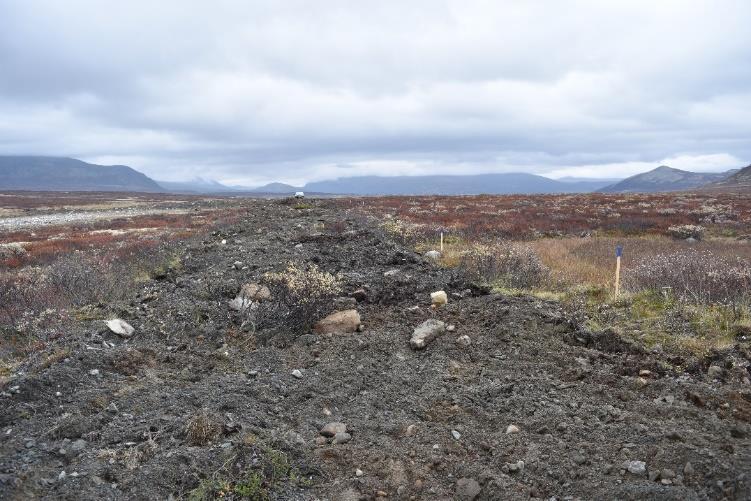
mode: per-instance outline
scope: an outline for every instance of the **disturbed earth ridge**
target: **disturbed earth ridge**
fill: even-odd
[[[55,355],[29,361],[0,385],[0,499],[202,499],[213,495],[253,499],[665,499],[751,499],[751,389],[748,385],[749,346],[740,345],[706,360],[685,360],[657,351],[646,351],[611,332],[587,332],[576,315],[562,310],[558,304],[530,297],[506,297],[476,286],[388,238],[374,221],[325,201],[311,202],[307,209],[277,201],[251,201],[242,222],[180,247],[180,267],[147,283],[127,301],[95,306],[54,343]],[[362,323],[357,332],[340,334],[306,333],[296,337],[271,329],[250,333],[230,303],[244,284],[258,282],[266,272],[283,270],[287,263],[315,263],[321,270],[341,274],[345,287],[334,309],[357,309]],[[421,347],[409,342],[417,326],[436,329]],[[446,291],[448,303],[431,309],[431,292]],[[135,332],[106,326],[104,320],[122,318]]]

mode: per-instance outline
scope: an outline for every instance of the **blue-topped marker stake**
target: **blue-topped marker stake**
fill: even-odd
[[[622,245],[618,245],[615,250],[616,258],[615,284],[615,298],[617,298],[619,294],[620,290],[620,283],[619,285],[620,277],[620,272],[621,260],[623,249]]]

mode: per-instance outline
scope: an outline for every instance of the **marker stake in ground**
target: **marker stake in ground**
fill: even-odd
[[[623,248],[622,246],[618,245],[615,250],[616,256],[616,260],[615,283],[615,298],[619,297],[620,287],[620,272],[621,260]]]

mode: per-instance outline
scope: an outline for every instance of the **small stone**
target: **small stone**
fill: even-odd
[[[292,371],[291,375],[297,379],[302,379],[303,377],[303,375],[301,371],[297,369],[296,369]]]
[[[630,461],[625,461],[623,465],[623,469],[624,469],[635,475],[644,475],[646,472],[646,463],[643,461],[634,460]]]
[[[461,434],[460,432],[456,430],[452,430],[451,433],[452,437],[456,440],[458,440],[461,438]]]
[[[322,436],[317,436],[315,439],[316,446],[317,445],[325,445],[327,442],[328,441],[326,437]]]
[[[431,304],[437,306],[445,305],[448,301],[448,297],[445,291],[442,290],[431,293]]]
[[[383,276],[386,277],[392,277],[400,273],[398,269],[392,269],[383,273]]]
[[[333,444],[344,444],[350,441],[352,437],[349,433],[343,432],[339,432],[337,433],[336,433],[332,441]]]
[[[237,270],[238,270],[242,268],[243,264],[241,261],[235,261],[233,264],[233,268]]]
[[[78,439],[73,442],[72,443],[70,447],[71,450],[75,452],[80,452],[85,449],[87,445],[86,441],[82,439]]]
[[[475,480],[471,478],[462,478],[457,481],[456,488],[456,493],[457,499],[465,501],[471,501],[478,497],[482,489],[479,483]]]
[[[56,398],[57,397],[61,397],[62,395],[62,393],[58,391],[58,392],[55,393]]]
[[[639,377],[636,381],[638,386],[641,387],[647,386],[648,384],[648,380],[643,377]]]
[[[361,469],[360,470],[359,468],[355,470],[355,473],[357,477],[362,477],[364,473]]]
[[[572,457],[572,461],[573,460],[575,464],[580,465],[580,466],[585,464],[587,460],[585,456],[583,454],[579,453],[575,453]]]
[[[712,365],[708,368],[707,372],[707,376],[711,379],[715,380],[716,379],[721,379],[723,375],[724,372],[722,368],[716,365]]]
[[[112,403],[110,403],[106,410],[111,413],[113,414],[117,414],[119,411],[118,407],[117,406],[113,401]]]
[[[456,326],[452,324],[451,324],[447,326],[446,330],[449,332],[454,332],[456,330]]]
[[[124,338],[130,338],[134,334],[135,330],[130,324],[121,319],[117,318],[105,322],[110,331]]]
[[[361,323],[361,319],[359,313],[353,309],[334,312],[315,324],[314,331],[319,334],[337,334],[352,333],[357,331],[358,327]]]
[[[67,475],[65,471],[61,471],[61,472],[58,476],[58,480],[62,481],[63,480],[65,479]]]
[[[644,377],[650,377],[652,374],[653,373],[649,370],[643,369],[639,371],[639,376]]]
[[[418,430],[418,429],[417,425],[413,424],[409,424],[411,425],[408,425],[405,431],[405,436],[412,436],[416,434]]]
[[[98,376],[100,375],[100,371],[97,369],[93,369],[89,371],[89,374],[92,376]]]
[[[511,424],[510,426],[509,424],[506,430],[506,434],[515,434],[520,432],[520,430],[518,426]]]
[[[367,292],[363,288],[357,290],[352,293],[352,297],[358,302],[362,302],[366,300],[367,298]]]
[[[433,319],[429,319],[424,322],[414,329],[412,336],[410,340],[410,344],[413,349],[422,349],[426,347],[428,343],[445,332],[445,323],[439,320]]]
[[[382,498],[388,497],[388,493],[387,492],[382,490],[379,490],[376,492],[376,496],[379,497],[384,497]]]
[[[466,334],[458,337],[456,340],[457,345],[464,347],[467,347],[471,345],[471,338],[467,335]]]
[[[331,422],[327,424],[320,430],[320,434],[326,437],[334,437],[338,433],[346,433],[347,429],[346,424],[339,422]]]
[[[671,480],[675,478],[677,474],[671,469],[665,468],[660,471],[660,478],[664,480],[665,479]]]
[[[506,466],[509,472],[513,473],[517,472],[521,472],[524,468],[525,464],[524,461],[521,460],[514,463],[505,463],[504,467],[505,466]]]
[[[685,466],[684,467],[683,472],[685,476],[693,475],[695,472],[695,470],[691,462],[687,462]]]

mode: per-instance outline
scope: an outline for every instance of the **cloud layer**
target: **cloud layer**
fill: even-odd
[[[402,174],[525,171],[555,176],[578,175],[605,177],[629,175],[664,163],[693,170],[724,170],[751,162],[751,64],[751,3],[744,0],[696,1],[414,1],[410,2],[286,1],[137,1],[113,3],[94,0],[31,0],[24,2],[0,2],[0,154],[68,155],[103,163],[126,163],[158,179],[176,180],[201,176],[237,184],[257,184],[275,179],[296,182],[356,174]]]

